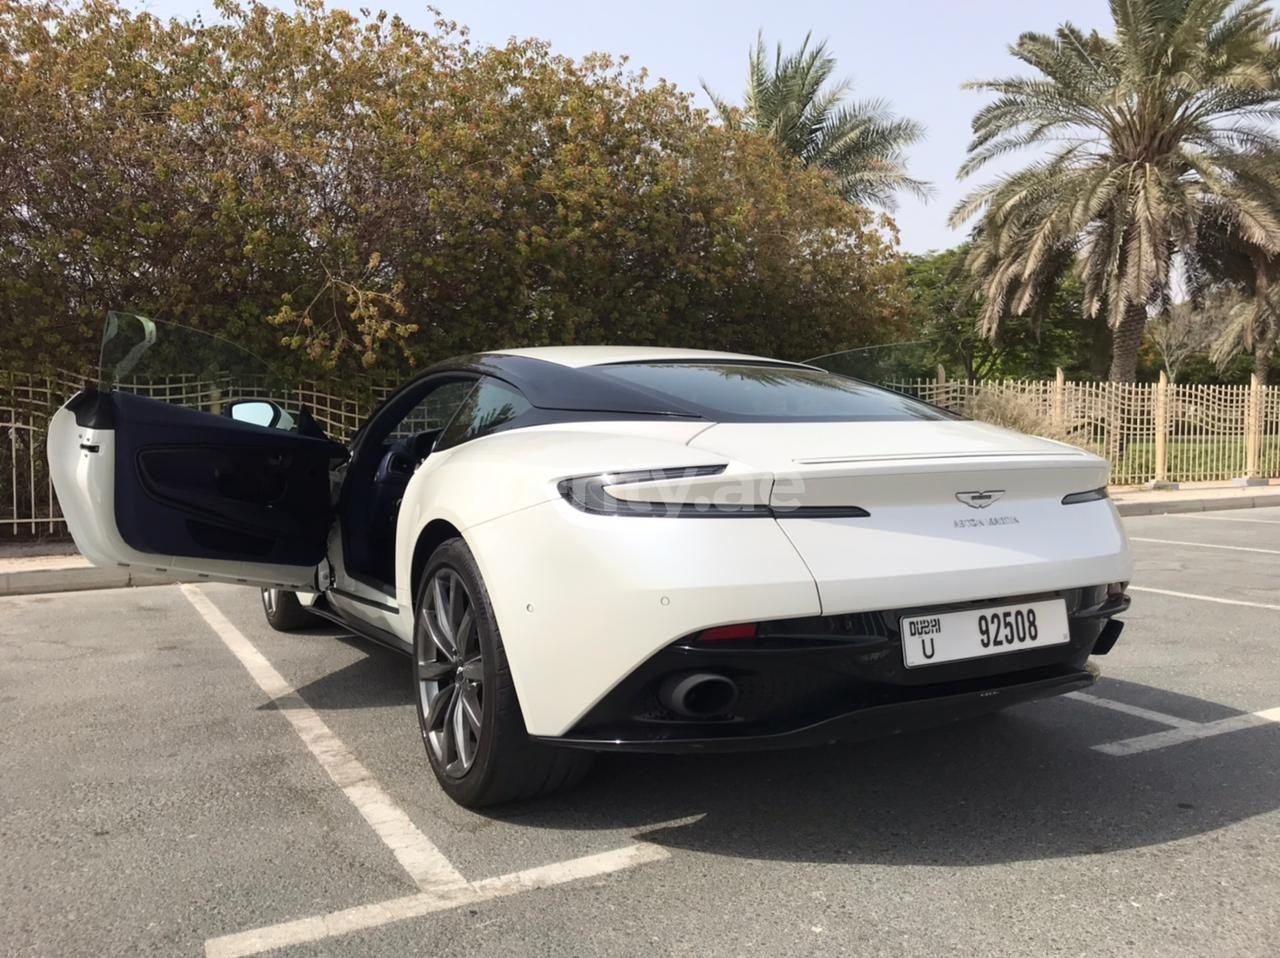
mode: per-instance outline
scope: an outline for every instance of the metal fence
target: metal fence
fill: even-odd
[[[1163,376],[1158,383],[1109,383],[1067,382],[1060,375],[1055,381],[951,382],[942,378],[889,384],[893,388],[943,407],[1024,431],[1070,442],[1106,457],[1111,463],[1112,485],[1138,485],[1150,482],[1222,481],[1245,477],[1280,477],[1280,387],[1262,387],[1255,381],[1249,385],[1185,385],[1169,383]]]
[[[1164,381],[1148,384],[1066,382],[1060,375],[1057,380],[974,383],[930,379],[887,384],[892,388],[957,411],[1024,431],[1066,440],[1104,455],[1112,462],[1111,483],[1134,486],[1150,481],[1184,482],[1226,480],[1242,477],[1280,477],[1280,387],[1179,385]],[[87,381],[85,376],[67,372],[48,376],[0,372],[0,541],[65,536],[66,532],[49,478],[45,453],[45,435],[51,414]],[[305,405],[324,429],[335,438],[348,438],[378,402],[396,387],[392,381],[352,383],[342,394],[316,385],[277,390],[264,382],[182,376],[128,383],[132,391],[214,413],[224,402],[241,397],[269,398]],[[431,421],[431,409],[422,414]]]

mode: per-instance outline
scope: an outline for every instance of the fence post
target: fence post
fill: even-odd
[[[936,368],[936,381],[939,386],[945,386],[947,379],[945,367],[940,362]]]
[[[1065,372],[1060,366],[1056,369],[1051,401],[1051,417],[1055,428],[1061,431],[1065,425]]]
[[[1169,381],[1165,371],[1161,369],[1156,389],[1154,422],[1155,458],[1153,487],[1167,487],[1167,446],[1168,424],[1168,397]]]
[[[1245,413],[1245,434],[1246,466],[1244,479],[1237,480],[1237,484],[1246,485],[1266,484],[1260,476],[1259,464],[1262,426],[1261,406],[1262,402],[1262,389],[1257,373],[1251,375]]]
[[[1123,383],[1109,381],[1101,384],[1104,391],[1104,445],[1107,460],[1111,463],[1113,475],[1119,467],[1123,451],[1122,434],[1119,422],[1118,403],[1118,394]]]

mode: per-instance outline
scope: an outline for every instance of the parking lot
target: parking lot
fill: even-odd
[[[883,741],[793,752],[715,756],[602,756],[584,788],[546,801],[476,815],[450,804],[434,786],[417,733],[406,659],[330,628],[286,636],[266,627],[255,591],[226,586],[172,586],[0,599],[0,902],[2,954],[459,954],[1272,955],[1280,953],[1280,508],[1126,519],[1138,563],[1127,629],[1089,693],[1030,704],[979,721]]]

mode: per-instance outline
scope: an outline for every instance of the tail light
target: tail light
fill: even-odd
[[[564,479],[557,484],[558,492],[574,507],[591,514],[624,516],[721,518],[728,517],[767,517],[773,514],[767,503],[731,501],[738,498],[754,498],[740,495],[743,490],[742,483],[730,483],[725,487],[713,482],[699,481],[725,473],[726,465],[709,465],[679,468],[605,473]],[[653,498],[638,498],[634,495],[612,495],[611,488],[652,482],[656,487],[643,491]],[[735,494],[727,496],[722,495],[726,488]]]
[[[1106,487],[1101,487],[1096,489],[1073,493],[1064,496],[1061,502],[1065,505],[1102,500],[1108,498],[1108,491]]]
[[[864,508],[847,505],[770,505],[774,477],[767,473],[726,473],[726,464],[677,468],[603,473],[567,478],[557,484],[561,497],[579,510],[596,515],[625,516],[715,518],[845,518],[870,516]]]

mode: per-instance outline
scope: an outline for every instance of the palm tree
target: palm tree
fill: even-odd
[[[1280,341],[1280,257],[1263,255],[1261,251],[1228,232],[1202,229],[1198,246],[1187,271],[1193,296],[1199,303],[1216,307],[1220,316],[1209,357],[1222,369],[1242,353],[1252,352],[1253,370],[1262,384],[1267,384],[1273,352]],[[1279,196],[1274,198],[1275,206],[1280,207]]]
[[[979,322],[990,333],[1005,315],[1032,310],[1073,264],[1084,280],[1086,316],[1104,315],[1113,330],[1112,381],[1133,380],[1147,316],[1166,304],[1172,272],[1195,259],[1204,231],[1217,232],[1264,263],[1280,252],[1280,141],[1271,125],[1280,118],[1278,22],[1263,0],[1110,0],[1116,36],[1103,37],[1064,23],[1052,36],[1026,32],[1010,50],[1037,74],[970,84],[997,96],[973,118],[973,139],[959,175],[966,176],[996,158],[1025,147],[1048,148],[1043,157],[974,191],[952,211],[953,226],[979,216],[968,264],[984,297]]]
[[[828,85],[837,64],[822,41],[810,49],[810,34],[796,53],[784,55],[780,43],[771,63],[761,34],[749,56],[748,79],[743,108],[735,108],[702,84],[725,124],[755,130],[771,138],[784,153],[798,159],[805,166],[819,167],[833,174],[843,197],[849,202],[892,209],[899,190],[924,198],[930,194],[930,185],[907,175],[905,149],[923,138],[923,127],[913,120],[895,117],[884,100],[843,102],[852,85],[847,80]]]

